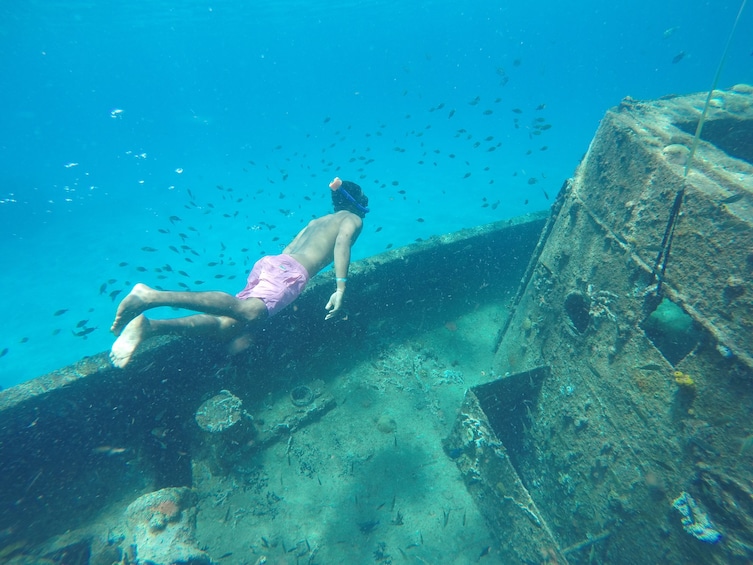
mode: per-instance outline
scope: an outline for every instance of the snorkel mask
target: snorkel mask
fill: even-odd
[[[335,178],[329,185],[330,189],[334,192],[341,194],[347,200],[352,203],[355,208],[364,214],[364,215],[370,211],[369,207],[364,206],[355,200],[355,199],[343,186],[343,181],[339,177],[335,177]]]

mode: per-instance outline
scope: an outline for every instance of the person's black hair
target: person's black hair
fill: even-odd
[[[343,181],[340,187],[336,190],[332,191],[332,201],[335,212],[342,210],[346,210],[355,214],[363,219],[368,211],[368,198],[358,184],[350,181]],[[352,200],[347,197],[346,193],[351,196]]]

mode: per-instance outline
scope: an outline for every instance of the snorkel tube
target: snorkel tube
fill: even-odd
[[[369,208],[362,205],[354,199],[352,195],[344,188],[342,187],[343,181],[339,177],[335,177],[335,178],[329,185],[330,189],[334,192],[339,192],[343,196],[350,202],[360,211],[364,214],[368,213],[370,210]]]

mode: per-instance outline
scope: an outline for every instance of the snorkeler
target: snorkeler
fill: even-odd
[[[258,323],[275,314],[294,301],[304,289],[309,279],[334,261],[336,288],[325,307],[328,312],[325,319],[330,319],[340,311],[345,293],[352,246],[360,235],[363,225],[362,219],[368,211],[368,199],[358,184],[336,178],[330,184],[334,213],[312,220],[279,255],[263,257],[256,262],[249,275],[246,287],[235,296],[220,291],[200,292],[179,292],[155,290],[139,282],[119,304],[111,330],[118,337],[112,346],[110,358],[114,366],[122,368],[127,365],[140,343],[148,337],[167,334],[215,337],[230,343],[230,351],[236,353],[250,345],[251,333]],[[202,313],[174,319],[155,320],[146,318],[142,312],[162,305],[191,310]]]

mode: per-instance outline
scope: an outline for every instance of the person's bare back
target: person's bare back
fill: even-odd
[[[304,267],[312,277],[325,267],[334,261],[336,268],[338,263],[338,251],[342,252],[347,250],[349,260],[350,249],[362,230],[363,223],[360,217],[346,211],[340,211],[310,221],[307,225],[281,253],[290,255]]]

